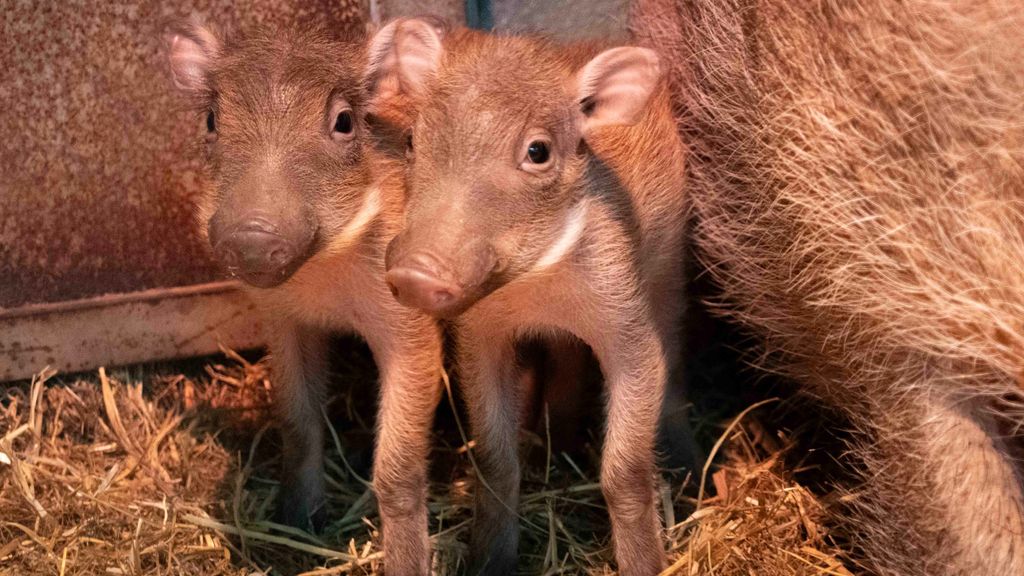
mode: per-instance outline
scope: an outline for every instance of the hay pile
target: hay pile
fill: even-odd
[[[229,353],[229,358],[190,375],[106,374],[62,384],[48,371],[31,381],[0,392],[0,575],[203,574],[208,576],[267,574],[371,574],[379,571],[381,559],[376,505],[365,479],[370,425],[360,399],[348,391],[332,400],[327,470],[332,523],[319,538],[269,522],[277,487],[276,431],[268,424],[269,380],[265,365]],[[790,440],[765,433],[749,413],[724,432],[714,450],[724,455],[721,467],[683,489],[662,488],[663,507],[673,552],[671,574],[849,574],[820,520],[826,515],[820,500],[792,480],[781,459]],[[551,454],[542,438],[530,439],[521,511],[524,530],[520,570],[527,574],[612,574],[607,520],[596,477],[596,451],[592,448],[575,455]],[[455,574],[463,566],[469,518],[471,464],[451,414],[441,414],[429,510],[437,574]]]

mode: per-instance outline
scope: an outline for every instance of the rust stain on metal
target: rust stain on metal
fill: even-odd
[[[241,11],[232,1],[167,2],[146,0],[114,3],[18,2],[4,6],[4,40],[0,44],[0,201],[0,309],[100,295],[207,282],[218,275],[195,231],[192,206],[205,185],[199,147],[200,120],[184,108],[166,73],[162,53],[162,33],[170,20],[196,14],[223,27],[243,27],[259,23],[294,25],[320,24],[337,29],[359,30],[366,17],[366,0],[252,1]]]
[[[53,304],[30,305],[13,311],[0,311],[0,381],[28,377],[47,366],[64,371],[79,371],[104,366],[216,353],[221,345],[237,349],[259,347],[263,342],[255,307],[235,282],[220,282],[183,288],[159,289],[112,297],[108,296]]]

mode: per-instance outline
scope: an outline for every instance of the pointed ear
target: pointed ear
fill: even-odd
[[[378,100],[403,95],[415,97],[422,95],[429,80],[433,77],[443,53],[442,40],[446,27],[441,20],[416,18],[395,20],[376,33],[368,48],[368,65],[366,77],[373,98]]]
[[[168,61],[175,87],[185,91],[200,92],[209,89],[208,75],[213,61],[220,49],[220,42],[211,31],[196,21],[165,34]]]
[[[636,47],[620,47],[607,50],[597,55],[577,73],[577,94],[582,114],[581,132],[585,135],[597,127],[611,125],[632,125],[639,121],[650,97],[657,87],[661,74],[658,56],[652,50]]]

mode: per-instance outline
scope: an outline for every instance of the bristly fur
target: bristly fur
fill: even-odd
[[[846,520],[866,568],[879,574],[1024,574],[1024,518],[1019,451],[1024,415],[1024,79],[1024,1],[939,1],[637,0],[632,17],[635,33],[667,56],[681,128],[691,150],[688,182],[698,224],[695,232],[702,259],[721,289],[721,309],[761,338],[763,366],[788,373],[814,395],[845,410],[856,429],[853,457],[862,481]]]
[[[282,480],[278,494],[279,520],[303,528],[320,528],[327,520],[322,409],[327,396],[332,333],[354,333],[364,338],[372,351],[380,379],[373,487],[380,512],[389,575],[428,573],[431,553],[428,536],[427,466],[433,417],[441,392],[442,333],[434,320],[395,302],[384,281],[385,248],[402,225],[406,192],[394,144],[369,131],[371,109],[387,112],[388,102],[371,102],[364,71],[366,46],[361,42],[337,41],[322,32],[261,29],[222,41],[197,22],[190,27],[170,32],[168,62],[176,82],[209,120],[204,138],[211,184],[197,201],[199,226],[204,229],[220,218],[224,229],[245,232],[253,223],[266,234],[277,234],[290,227],[311,232],[296,244],[309,255],[275,285],[249,287],[249,294],[262,321],[271,354],[275,404],[282,431]],[[332,129],[342,110],[349,114],[350,128],[346,137]]]

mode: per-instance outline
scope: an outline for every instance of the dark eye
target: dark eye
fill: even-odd
[[[413,141],[413,137],[411,134],[407,136],[406,143],[406,154],[411,155],[414,150]]]
[[[342,134],[351,134],[354,127],[352,113],[350,110],[346,110],[339,113],[336,118],[333,131]]]
[[[549,160],[550,156],[549,146],[548,143],[540,140],[535,140],[529,144],[527,151],[527,156],[530,162],[537,164],[544,164]]]
[[[212,110],[208,110],[206,117],[206,128],[207,132],[204,138],[209,145],[216,141],[218,136],[217,131],[216,113]]]

